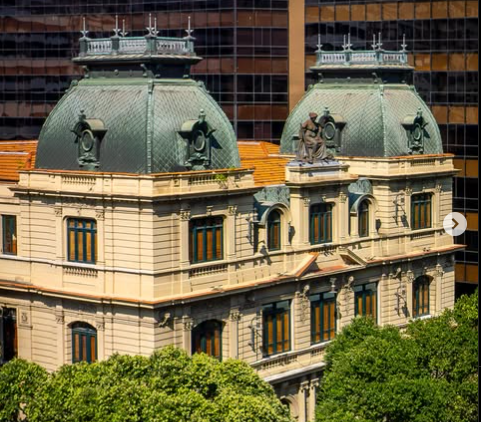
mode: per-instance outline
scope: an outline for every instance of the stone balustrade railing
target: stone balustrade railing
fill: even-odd
[[[316,66],[339,64],[348,65],[354,64],[373,65],[404,65],[408,63],[407,52],[392,52],[380,50],[372,51],[358,51],[346,50],[341,52],[333,52],[317,51],[317,57]]]
[[[150,54],[159,55],[169,54],[178,55],[195,55],[193,42],[189,39],[153,36],[139,37],[117,37],[101,39],[80,38],[80,57],[95,55],[96,56],[138,55]]]

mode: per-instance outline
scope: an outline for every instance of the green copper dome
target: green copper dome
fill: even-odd
[[[79,82],[74,82],[70,88],[50,114],[40,132],[36,164],[36,168],[136,173],[149,173],[239,167],[240,163],[235,134],[228,118],[204,87],[188,77],[190,65],[200,60],[192,51],[190,39],[167,39],[151,35],[146,37],[128,38],[114,38],[99,40],[81,39],[81,55],[74,61],[85,66],[86,76]]]
[[[311,69],[319,74],[319,82],[311,86],[290,114],[286,122],[281,139],[281,153],[295,153],[298,142],[300,125],[308,119],[310,113],[318,114],[321,126],[326,122],[332,122],[322,128],[323,137],[329,150],[333,155],[383,157],[417,154],[442,154],[442,142],[439,129],[434,117],[413,86],[405,82],[411,78],[413,69],[407,63],[405,52],[387,52],[380,50],[369,52],[356,52],[348,50],[343,52],[329,53],[318,51],[318,63]]]

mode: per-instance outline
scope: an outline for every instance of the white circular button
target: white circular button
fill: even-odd
[[[458,236],[464,233],[467,227],[467,221],[465,217],[461,214],[457,212],[454,212],[447,214],[443,221],[443,225],[444,229],[449,235],[454,236]]]

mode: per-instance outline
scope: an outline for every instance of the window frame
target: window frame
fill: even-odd
[[[310,295],[309,298],[311,305],[311,344],[321,344],[332,340],[336,337],[337,329],[337,296],[335,293],[327,292]],[[325,325],[324,314],[326,304],[328,307],[328,313],[327,328]],[[315,312],[318,307],[319,313]],[[324,337],[327,332],[327,339]]]
[[[418,193],[411,195],[411,230],[420,230],[425,229],[432,228],[433,212],[433,193]],[[415,210],[416,206],[418,206],[418,210]]]
[[[359,203],[358,210],[358,235],[360,238],[369,237],[370,231],[370,203],[368,199],[364,199]],[[363,225],[365,226],[363,231],[362,229]]]
[[[292,325],[291,320],[291,300],[284,300],[263,305],[262,308],[262,329],[263,327],[262,344],[263,356],[268,357],[287,352],[291,350],[292,337],[291,332]],[[272,343],[269,343],[269,318],[272,318]],[[279,331],[278,323],[280,324],[282,340],[277,339]],[[272,346],[272,353],[268,352]],[[287,327],[284,325],[287,319]],[[281,308],[284,304],[286,306]],[[287,332],[287,339],[285,336]],[[268,308],[272,308],[269,311]]]
[[[224,216],[211,216],[209,217],[203,217],[191,219],[189,222],[189,260],[190,264],[197,264],[222,260],[224,259]],[[198,245],[198,238],[196,235],[198,231],[203,231],[203,240],[202,259],[197,259],[198,251],[197,247]],[[212,258],[208,260],[207,235],[207,230],[210,230],[213,229],[212,242]],[[217,219],[220,220],[221,224],[205,224],[201,226],[195,226],[196,222],[204,220],[205,222],[214,221]],[[216,233],[220,228],[220,251],[219,256],[216,256],[217,244]]]
[[[417,318],[425,316],[430,315],[430,285],[431,281],[427,275],[423,275],[418,277],[413,281],[412,304],[412,308],[413,318]],[[420,292],[422,295],[422,303],[420,307]],[[420,308],[423,310],[420,312]]]
[[[320,203],[311,205],[309,209],[309,241],[311,245],[323,244],[332,242],[333,236],[333,223],[332,219],[333,213],[333,205],[329,203]],[[316,217],[318,218],[318,240],[315,236],[315,231]],[[324,231],[324,235],[325,236],[321,237],[322,229]],[[319,211],[315,211],[313,210],[319,206]],[[321,211],[324,206],[326,209],[325,211]]]
[[[76,322],[71,325],[72,356],[72,363],[84,362],[93,363],[98,361],[98,347],[97,330],[88,323],[80,322]],[[78,347],[78,360],[76,357],[76,335],[78,335],[79,342]],[[94,349],[95,355],[92,361],[92,338],[94,341]],[[83,354],[86,353],[86,359],[83,359]],[[86,347],[83,347],[84,343]]]
[[[223,324],[220,320],[211,319],[203,322],[199,324],[193,329],[192,334],[192,354],[197,353],[204,353],[221,361],[222,361],[222,344]],[[218,332],[218,355],[216,355],[216,343],[215,345],[216,337],[216,332]],[[214,351],[214,353],[208,353],[207,341],[211,341],[210,349]],[[199,339],[199,345],[201,350],[199,352],[197,345],[197,339]],[[212,334],[210,338],[209,340],[207,334]]]
[[[97,236],[98,232],[96,219],[90,218],[83,218],[69,217],[66,218],[67,234],[67,260],[71,262],[87,264],[95,264],[98,259],[97,249],[98,247],[98,241]],[[71,237],[71,233],[73,233],[74,239],[74,258],[71,258],[72,249]],[[90,253],[87,257],[88,248],[87,247],[87,239],[89,233],[90,235]],[[79,249],[80,244],[82,245],[82,253],[83,259],[79,259],[80,256]],[[92,227],[88,228],[84,226],[89,222],[92,223]],[[70,226],[70,221],[75,223],[73,227]],[[82,238],[82,242],[79,243],[79,234]],[[78,227],[78,223],[82,223],[82,227]]]
[[[378,296],[378,283],[372,282],[353,286],[355,306],[355,316],[364,316],[373,318],[377,324],[378,312],[378,302],[377,304]],[[366,299],[369,295],[370,299],[371,307],[371,311],[368,315],[366,312]],[[360,313],[358,299],[361,295],[362,305],[362,313]],[[374,304],[375,314],[373,317],[372,307],[373,302]],[[370,288],[375,285],[374,289]]]
[[[276,209],[271,211],[268,216],[266,225],[267,231],[267,245],[269,251],[277,251],[282,249],[282,230],[281,225],[282,219],[282,215],[280,211]],[[277,216],[276,220],[272,221],[272,216]],[[274,230],[277,231],[277,238],[273,234],[275,233]],[[277,240],[277,245],[274,244],[273,239]]]
[[[18,240],[17,231],[17,215],[2,214],[2,253],[6,255],[10,255],[15,256],[18,254],[18,249],[17,238]]]

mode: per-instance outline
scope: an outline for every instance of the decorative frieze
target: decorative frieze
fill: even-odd
[[[238,209],[237,205],[229,205],[228,208],[228,215],[235,216],[237,213],[237,207]]]

